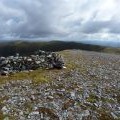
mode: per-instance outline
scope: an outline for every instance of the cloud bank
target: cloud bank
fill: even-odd
[[[116,40],[116,41],[120,40],[120,9],[119,4],[120,6],[120,1],[116,0],[23,0],[0,0],[0,9],[1,7],[0,14],[0,39],[43,39],[52,40],[50,39],[69,40],[102,40]]]

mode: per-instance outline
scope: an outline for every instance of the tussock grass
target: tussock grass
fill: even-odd
[[[36,83],[41,82],[47,82],[49,79],[47,75],[47,72],[50,72],[46,70],[34,70],[36,71],[26,72],[22,72],[16,73],[12,75],[6,76],[0,76],[0,83],[2,83],[12,80],[23,80],[28,79],[29,80],[33,80],[33,82],[38,82]]]

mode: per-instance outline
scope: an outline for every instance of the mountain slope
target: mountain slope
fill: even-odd
[[[42,42],[34,42],[18,41],[13,41],[15,42],[11,42],[1,43],[0,46],[0,56],[16,55],[14,54],[19,53],[21,54],[19,55],[27,55],[32,54],[39,49],[47,51],[58,51],[70,49],[78,49],[92,51],[113,53],[120,54],[120,48],[110,48],[96,45],[82,44],[84,43],[70,42],[58,41]]]

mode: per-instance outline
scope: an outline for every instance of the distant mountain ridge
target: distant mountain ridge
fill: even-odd
[[[21,40],[17,41],[3,42],[0,43],[0,56],[16,55],[14,54],[19,53],[21,54],[19,55],[29,55],[35,53],[33,52],[39,49],[46,51],[60,51],[70,49],[78,49],[90,51],[104,52],[111,53],[120,54],[120,48],[104,47],[105,46],[94,45],[77,42],[73,42],[59,41],[50,41],[46,42],[42,41],[41,42],[35,41],[37,42],[20,41]]]
[[[120,40],[82,40],[78,41],[76,40],[75,42],[75,40],[71,41],[67,40],[67,42],[73,42],[74,41],[74,42],[86,44],[95,45],[107,47],[111,47],[120,48]],[[39,40],[0,40],[0,44],[3,43],[1,44],[5,43],[3,44],[9,43],[13,43],[13,42],[17,43],[28,42],[42,42],[40,41],[45,42],[50,42],[50,40],[43,40],[45,41]],[[51,40],[54,41],[61,41],[65,42],[66,41],[60,40]]]
[[[82,43],[94,45],[98,45],[102,46],[111,47],[120,48],[120,41],[113,40],[115,41],[111,40],[113,41],[103,40],[105,41],[101,40],[87,40],[85,41],[81,41]]]

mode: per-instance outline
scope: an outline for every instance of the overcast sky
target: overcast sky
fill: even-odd
[[[66,40],[113,40],[120,41],[120,0],[0,0],[0,39],[8,40],[11,39],[44,39],[49,40],[53,39]]]

